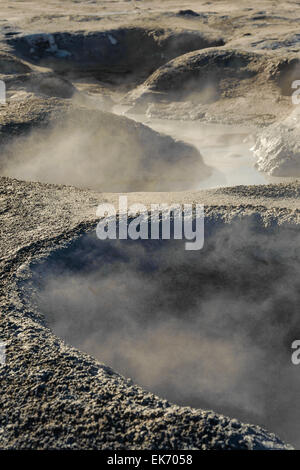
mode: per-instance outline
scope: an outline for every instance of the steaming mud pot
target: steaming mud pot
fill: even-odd
[[[291,362],[291,346],[293,339],[300,336],[299,305],[300,301],[299,260],[299,231],[294,227],[264,228],[252,217],[229,224],[207,222],[205,248],[199,252],[185,252],[183,241],[100,241],[92,234],[81,237],[66,249],[56,252],[45,262],[34,267],[30,286],[34,293],[34,302],[55,334],[81,350],[85,351],[150,391],[181,405],[215,410],[248,422],[257,422],[295,445],[300,447],[300,412],[297,402],[299,387],[299,371]]]
[[[174,59],[158,69],[142,84],[130,92],[123,98],[122,103],[130,106],[133,113],[150,112],[158,117],[163,115],[171,117],[181,112],[191,119],[205,119],[209,121],[232,123],[238,124],[245,123],[269,124],[275,121],[279,113],[286,113],[291,105],[287,97],[291,95],[291,83],[299,68],[299,60],[257,53],[243,51],[226,47],[217,47],[188,53]]]
[[[209,166],[205,165],[199,151],[193,146],[152,130],[148,127],[135,121],[106,112],[68,103],[55,99],[31,99],[19,112],[15,123],[16,135],[11,136],[13,124],[10,120],[7,126],[3,125],[2,132],[8,141],[2,148],[0,170],[3,175],[16,177],[21,179],[63,184],[72,184],[80,187],[112,192],[121,191],[159,191],[195,189],[201,180],[207,178],[211,173]],[[31,109],[31,105],[35,105],[36,115],[33,123],[32,113],[27,114],[28,108]],[[6,115],[1,118],[5,122]]]
[[[257,127],[229,125],[214,123],[207,123],[199,121],[161,119],[148,117],[141,115],[129,115],[138,121],[144,122],[148,126],[157,131],[181,140],[194,146],[200,151],[203,158],[204,163],[211,168],[211,175],[205,179],[198,182],[197,189],[204,189],[225,186],[233,186],[243,184],[264,184],[269,182],[267,175],[259,171],[255,166],[255,161],[251,149],[254,144],[257,131]],[[283,179],[278,178],[277,182],[283,181]]]
[[[281,274],[283,282],[289,277],[284,256],[276,253],[283,242],[282,252],[289,258],[297,245],[293,233],[287,230],[285,239],[271,236],[264,253],[255,242],[248,251],[243,249],[245,242],[240,229],[235,245],[218,230],[201,258],[183,258],[182,245],[146,245],[108,246],[85,235],[96,228],[95,210],[100,203],[109,202],[117,206],[118,195],[97,193],[64,186],[24,182],[2,177],[0,181],[2,216],[0,220],[1,311],[0,336],[6,345],[6,365],[0,369],[1,377],[5,378],[0,389],[0,399],[5,412],[1,416],[1,447],[19,449],[261,449],[288,448],[278,437],[256,425],[250,425],[214,412],[175,405],[150,393],[153,389],[180,402],[224,410],[241,415],[254,416],[258,422],[267,422],[267,412],[272,406],[260,397],[279,393],[278,386],[283,390],[284,381],[275,382],[275,362],[268,345],[273,345],[286,382],[291,384],[293,377],[285,367],[291,362],[287,344],[290,328],[281,328],[276,339],[274,335],[267,339],[267,328],[253,330],[252,316],[256,325],[262,325],[263,290],[266,290],[266,328],[270,323],[271,289],[280,283],[276,274]],[[200,203],[205,205],[207,218],[220,223],[237,216],[258,220],[268,227],[299,224],[299,183],[286,185],[246,186],[188,193],[128,193],[128,203]],[[219,306],[209,295],[214,292],[232,299],[230,285],[233,290],[241,289],[245,298],[236,297],[245,313],[245,328],[239,320],[240,308],[224,309],[225,301]],[[124,374],[140,380],[148,390],[142,389],[97,360],[63,341],[64,337],[103,360],[115,361]],[[113,357],[103,355],[100,339],[108,346],[111,338],[121,338]],[[214,383],[221,387],[222,394],[212,391],[216,403],[211,405],[202,390],[212,390]],[[286,404],[279,398],[280,407],[290,416],[291,390],[285,390]],[[248,261],[250,274],[259,266],[258,281],[252,275],[246,278],[242,263]],[[292,294],[297,280],[295,263],[291,262],[291,271],[294,275],[287,290]],[[112,327],[110,301],[114,306],[121,328]],[[76,337],[73,326],[77,318],[86,337]],[[297,331],[293,302],[285,306]],[[138,363],[132,353],[147,345],[146,352]],[[176,377],[183,377],[186,365],[188,378],[184,392]],[[238,253],[230,259],[220,253],[219,235],[227,253]],[[160,372],[155,367],[154,345],[161,355]],[[80,291],[86,296],[85,303],[80,296],[81,313],[73,302]],[[251,373],[256,390],[244,386],[241,377],[250,382]],[[63,290],[59,293],[52,274],[59,276]],[[106,292],[107,280],[112,278],[113,297]],[[251,312],[244,298],[259,306]],[[236,396],[238,411],[230,398],[228,389]],[[243,234],[252,240],[253,232],[245,227]],[[262,236],[259,240],[263,248],[270,238]],[[166,376],[174,386],[175,395],[168,387]],[[269,430],[276,427],[277,409]],[[277,260],[276,268],[269,277],[269,269]],[[230,367],[225,357],[232,357],[234,367]],[[54,295],[55,303],[49,301],[50,288]],[[275,388],[271,391],[266,378],[270,379]],[[253,410],[255,392],[260,396]],[[230,372],[230,380],[226,380],[224,369]],[[280,285],[275,294],[277,301],[281,291]],[[124,293],[124,288],[130,289],[131,297]],[[161,310],[155,296],[163,301]],[[125,278],[124,267],[132,275]],[[184,352],[190,344],[190,357]],[[213,342],[214,350],[209,347],[208,339]],[[264,363],[265,376],[259,368]],[[71,324],[67,333],[62,327]],[[218,287],[224,280],[224,291]],[[280,316],[274,305],[277,321]],[[91,335],[90,324],[96,327]],[[296,401],[293,413],[298,414]],[[174,343],[168,336],[174,333]],[[99,307],[104,316],[98,317]],[[140,329],[141,341],[136,338]],[[287,252],[286,239],[291,250]],[[177,345],[179,354],[173,354]],[[168,342],[160,341],[162,335]],[[52,331],[58,326],[57,335]],[[151,326],[156,336],[151,335]],[[276,329],[273,321],[271,330]]]
[[[297,147],[294,141],[297,135],[298,129],[296,122],[295,111],[288,119],[283,131],[279,132],[280,123],[260,129],[255,126],[246,126],[204,122],[196,120],[161,119],[141,114],[127,114],[132,118],[150,127],[154,130],[181,140],[197,148],[201,153],[204,163],[210,167],[211,175],[205,179],[198,182],[197,189],[207,189],[217,187],[241,185],[264,184],[272,182],[279,183],[294,181],[299,177],[297,172],[298,158]],[[289,165],[290,169],[287,177],[286,172],[280,172],[275,176],[275,171],[267,171],[267,165],[276,160],[281,165]],[[115,106],[115,113],[122,114],[125,109],[121,106]],[[274,140],[268,137],[272,135]]]

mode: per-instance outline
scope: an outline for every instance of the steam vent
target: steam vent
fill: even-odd
[[[300,2],[228,0],[207,1],[149,0],[30,0],[2,0],[0,14],[0,400],[0,450],[99,450],[99,462],[143,469],[151,465],[151,457],[168,453],[193,467],[203,450],[300,450],[300,206]]]

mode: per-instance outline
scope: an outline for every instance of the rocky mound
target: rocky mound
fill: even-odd
[[[64,98],[70,98],[74,95],[76,90],[69,81],[46,69],[34,66],[27,62],[18,58],[11,54],[4,52],[0,52],[0,79],[5,82],[7,95],[7,99],[16,94],[16,92],[23,91],[36,94],[37,95],[54,96]]]
[[[152,116],[160,114],[172,118],[178,106],[179,116],[183,106],[186,114],[188,103],[191,118],[206,118],[206,120],[219,120],[235,122],[247,121],[274,121],[284,107],[286,113],[290,105],[290,101],[285,97],[289,72],[295,65],[284,59],[259,53],[252,53],[234,49],[220,48],[212,48],[204,50],[192,52],[176,58],[157,70],[141,85],[126,96],[123,103],[132,106],[130,112],[147,112]]]

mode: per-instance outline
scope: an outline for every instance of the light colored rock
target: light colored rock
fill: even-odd
[[[297,107],[294,112],[284,120],[268,127],[259,134],[256,140],[256,143],[253,149],[253,154],[256,159],[257,168],[261,171],[266,173],[271,176],[292,177],[300,177],[300,115]]]

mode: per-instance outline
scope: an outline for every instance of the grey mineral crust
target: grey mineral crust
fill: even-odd
[[[30,265],[47,256],[60,246],[65,246],[82,232],[95,229],[95,209],[101,201],[117,202],[118,194],[100,194],[76,189],[71,187],[22,182],[8,178],[0,178],[1,204],[1,281],[2,287],[0,337],[7,342],[7,364],[0,369],[1,381],[1,424],[0,445],[2,449],[63,449],[289,449],[275,435],[267,432],[257,426],[247,425],[213,412],[175,406],[145,391],[89,356],[65,344],[48,329],[40,312],[28,302],[27,295],[22,287],[22,281],[30,275]],[[207,217],[227,220],[234,217],[255,216],[259,213],[264,223],[299,223],[299,210],[296,203],[300,193],[299,183],[288,185],[232,188],[181,194],[182,202],[205,202]],[[134,193],[130,199],[153,202],[153,195]],[[164,202],[178,201],[180,193],[164,193]],[[154,196],[159,201],[163,194],[158,193]]]

